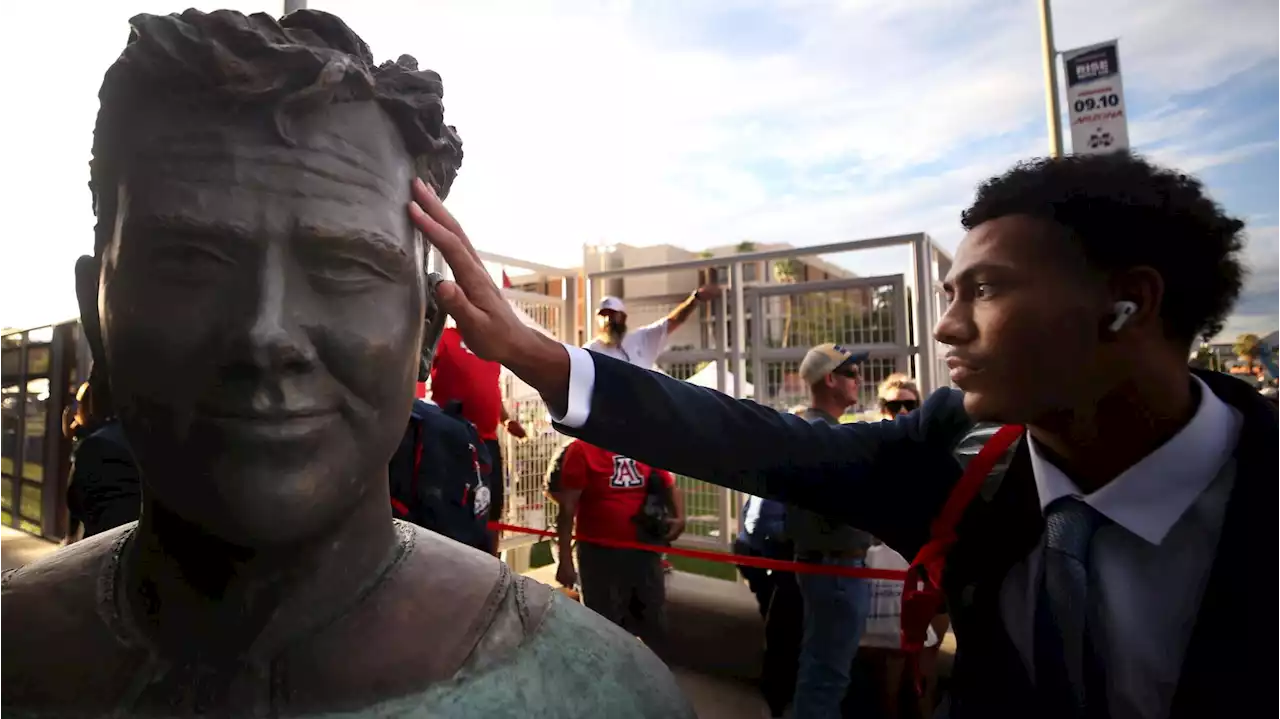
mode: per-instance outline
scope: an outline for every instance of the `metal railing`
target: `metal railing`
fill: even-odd
[[[595,307],[606,285],[615,290],[626,283],[604,281],[659,274],[693,277],[727,269],[727,292],[718,300],[704,306],[668,339],[668,349],[660,355],[654,368],[678,379],[694,381],[739,398],[748,397],[782,412],[808,400],[808,390],[798,376],[799,363],[810,346],[831,341],[869,354],[859,398],[864,406],[874,405],[876,384],[895,371],[912,375],[926,394],[940,385],[947,374],[938,345],[932,340],[932,327],[946,306],[940,280],[950,268],[951,258],[924,234],[909,234],[806,247],[743,253],[645,266],[616,268],[587,272],[579,288],[578,272],[481,251],[480,257],[488,263],[534,272],[544,278],[560,278],[561,297],[504,289],[509,301],[544,332],[571,344],[594,331]],[[510,412],[523,423],[529,438],[520,441],[500,430],[507,480],[505,522],[542,529],[554,525],[554,509],[542,492],[549,461],[567,440],[552,429],[546,406],[533,390],[504,369],[502,390]],[[727,547],[737,532],[742,496],[692,477],[677,477],[677,486],[684,496],[689,521],[679,545]],[[788,281],[785,272],[761,279],[759,270],[822,256],[901,246],[911,248],[911,261],[900,275],[831,277],[817,281]],[[625,297],[630,327],[639,327],[666,316],[695,287],[689,287],[667,296]],[[520,550],[540,540],[530,535],[504,536],[503,550]],[[528,559],[527,549],[507,556],[519,569]],[[744,266],[755,266],[751,285],[744,281]],[[433,265],[448,275],[438,255],[433,255]],[[824,261],[824,268],[839,267]]]
[[[636,267],[610,268],[585,274],[582,325],[591,328],[604,281],[647,274],[672,274],[728,268],[728,291],[673,335],[655,368],[679,379],[689,379],[742,399],[746,397],[783,411],[808,400],[808,390],[798,376],[798,366],[806,351],[815,344],[833,342],[870,353],[859,398],[864,406],[874,405],[877,383],[896,371],[912,375],[927,394],[947,375],[931,330],[945,305],[939,284],[952,259],[924,234],[909,234],[806,247],[752,252]],[[808,282],[745,282],[743,268],[749,264],[766,267],[812,257],[898,246],[911,247],[911,262],[902,274],[871,277],[840,277]],[[690,477],[677,477],[677,487],[683,492],[688,516],[686,532],[678,544],[729,546],[737,532],[741,495]],[[684,295],[673,297],[626,297],[629,324],[635,327],[664,316]]]
[[[504,466],[504,492],[505,504],[502,519],[505,523],[543,530],[553,525],[555,508],[544,496],[544,480],[547,469],[556,452],[567,440],[553,429],[547,407],[535,390],[504,368],[500,378],[504,403],[512,417],[520,421],[528,436],[522,439],[512,436],[501,426],[498,437]],[[506,288],[502,292],[511,305],[530,323],[557,340],[570,342],[574,341],[576,292],[579,272],[482,251],[478,255],[489,265],[533,272],[541,276],[560,280],[560,297]],[[499,547],[516,570],[527,568],[529,558],[528,547],[542,540],[528,533],[502,536]],[[449,277],[451,272],[437,251],[433,250],[430,262],[431,269]]]

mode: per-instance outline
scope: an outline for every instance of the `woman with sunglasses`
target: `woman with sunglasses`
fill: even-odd
[[[883,419],[892,419],[899,415],[904,415],[916,409],[920,402],[920,395],[917,384],[904,374],[893,374],[886,378],[880,385],[878,389],[878,398],[880,410]]]
[[[886,716],[900,717],[900,699],[903,693],[905,659],[900,650],[898,631],[902,584],[887,580],[873,580],[873,613],[868,623],[861,650],[875,669],[877,684],[881,691],[880,702]],[[931,624],[928,639],[919,659],[919,666],[924,684],[924,693],[919,699],[919,713],[910,716],[933,716],[937,683],[937,659],[942,637],[946,636],[949,620],[946,614],[939,614]],[[914,411],[920,405],[920,392],[917,384],[906,374],[892,374],[880,383],[877,394],[881,419],[888,420]],[[876,539],[873,547],[868,553],[867,566],[882,569],[905,569],[908,565],[907,560]]]

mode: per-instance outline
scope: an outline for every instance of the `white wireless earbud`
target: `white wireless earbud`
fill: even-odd
[[[1112,333],[1119,332],[1131,317],[1136,313],[1138,308],[1137,304],[1131,301],[1118,301],[1114,304],[1115,316],[1108,329]]]

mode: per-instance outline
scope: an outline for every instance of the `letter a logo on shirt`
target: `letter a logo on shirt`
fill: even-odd
[[[613,459],[614,466],[610,486],[616,488],[633,488],[643,486],[644,481],[633,459],[616,455]]]

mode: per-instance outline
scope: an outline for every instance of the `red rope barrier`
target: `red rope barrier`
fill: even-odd
[[[881,579],[897,581],[905,581],[906,571],[896,570],[861,568],[823,565],[746,556],[722,552],[650,545],[639,542],[591,538],[584,538],[574,534],[573,540],[607,547],[625,549],[636,549],[741,566],[747,566],[778,571],[839,576],[864,579]],[[497,522],[490,522],[488,526],[490,530],[502,530],[550,538],[558,537],[556,532],[529,528]]]

